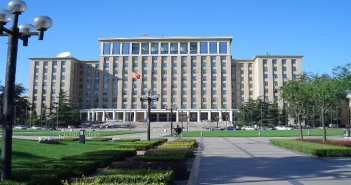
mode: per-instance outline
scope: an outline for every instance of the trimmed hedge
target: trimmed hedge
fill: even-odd
[[[102,149],[98,151],[112,151],[110,152],[114,151],[117,151],[124,152],[127,158],[128,157],[132,157],[136,155],[137,153],[135,148],[105,148],[107,149]]]
[[[12,169],[12,177],[17,181],[26,181],[25,183],[29,185],[61,185],[61,181],[64,180],[68,180],[72,174],[70,170],[66,169],[46,169],[26,168],[14,168],[16,169]]]
[[[105,169],[101,174],[97,175],[93,181],[93,183],[103,184],[106,183],[112,183],[116,184],[121,183],[128,183],[132,184],[137,183],[143,183],[150,184],[154,183],[159,184],[172,184],[174,180],[174,172],[171,170],[135,170],[113,169]]]
[[[133,142],[140,141],[140,139],[130,138],[121,138],[123,139],[112,140],[115,142]]]
[[[144,155],[147,156],[182,156],[187,157],[187,152],[185,151],[164,151],[160,150],[158,151],[146,151]]]
[[[62,139],[57,139],[60,141],[79,141],[79,138],[60,138]]]
[[[172,142],[168,142],[158,147],[160,149],[192,149],[194,147],[194,143],[178,143]]]
[[[76,156],[65,157],[60,160],[77,161],[91,161],[97,164],[99,168],[100,167],[105,167],[109,165],[112,161],[114,161],[115,156],[103,155],[78,155]]]
[[[90,139],[86,139],[86,141],[112,141],[112,138],[92,138]]]
[[[303,153],[314,156],[321,157],[351,157],[351,148],[349,148],[342,146],[336,146],[321,144],[307,142],[303,142],[303,141],[287,139],[287,140],[283,139],[281,140],[270,140],[270,144],[278,146],[285,148]]]
[[[118,148],[133,148],[137,150],[146,150],[153,147],[153,145],[149,143],[136,143],[132,142],[134,143],[120,143],[122,144],[118,145]]]
[[[193,149],[171,149],[163,148],[165,149],[159,148],[157,149],[151,149],[147,150],[148,152],[151,151],[162,151],[160,152],[165,151],[181,151],[186,153],[186,157],[191,158],[195,157]]]
[[[28,185],[28,183],[24,182],[10,181],[0,181],[0,185]]]
[[[185,162],[187,158],[186,159],[185,155],[181,156],[181,155],[170,156],[164,155],[151,155],[149,156],[138,156],[134,158],[134,161],[151,162],[172,162],[183,163]]]

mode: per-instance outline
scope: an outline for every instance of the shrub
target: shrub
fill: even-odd
[[[109,165],[114,159],[114,157],[113,156],[103,155],[78,155],[76,156],[65,157],[60,160],[77,161],[91,161],[97,164],[99,168],[100,167],[105,167]]]
[[[137,153],[135,148],[107,148],[105,149],[101,149],[104,151],[121,151],[125,153],[126,155],[126,157],[132,157],[136,155]]]
[[[192,149],[194,145],[193,143],[174,143],[168,142],[158,147],[160,149]]]
[[[175,178],[179,180],[187,180],[189,177],[190,173],[191,172],[187,171],[186,165],[182,163],[175,163],[161,162],[163,163],[157,162],[116,162],[109,166],[110,168],[127,169],[143,169],[162,170],[167,170],[171,169],[174,170],[175,174]]]
[[[187,153],[188,152],[182,151],[164,151],[160,150],[158,151],[145,151],[147,152],[143,155],[148,156],[182,156],[186,157]]]
[[[163,143],[161,142],[163,141],[157,140],[144,141],[146,140],[142,141],[138,141],[133,143],[139,144],[140,143],[144,144],[148,144],[152,146],[152,147],[157,146]]]
[[[187,158],[186,159],[185,155],[183,156],[177,155],[173,156],[155,155],[152,155],[148,156],[138,156],[134,158],[134,161],[151,162],[172,162],[183,163],[185,162]]]
[[[140,139],[130,138],[121,138],[123,139],[112,140],[115,142],[133,142],[140,141]]]
[[[152,148],[153,145],[149,143],[120,143],[122,144],[118,145],[118,148],[135,148],[137,150],[146,150],[150,148]]]
[[[28,185],[28,183],[24,182],[10,181],[0,181],[0,185]]]
[[[284,140],[270,140],[270,143],[274,145],[283,147],[289,149],[293,150],[310,155],[316,156],[319,157],[350,157],[351,155],[351,149],[343,146],[334,146],[322,144],[306,142],[304,142],[297,140],[288,140],[282,139]]]
[[[163,148],[159,148],[157,149],[151,149],[147,150],[148,152],[151,151],[182,151],[186,153],[186,157],[191,158],[195,157],[193,149],[175,149]]]
[[[93,182],[102,184],[105,183],[116,183],[114,184],[123,183],[128,183],[132,184],[137,183],[145,183],[150,184],[154,183],[161,184],[171,184],[174,180],[174,172],[171,170],[143,170],[145,169],[139,170],[134,170],[112,169],[108,169],[103,171],[100,175],[96,176]]]
[[[302,139],[297,139],[297,140],[305,142],[309,142],[322,144],[331,145],[340,146],[351,147],[351,141],[341,141],[331,140],[327,140],[326,142],[322,142],[324,141],[320,139],[306,139],[300,140]]]
[[[62,180],[66,180],[70,178],[71,174],[71,171],[66,169],[46,169],[26,168],[14,168],[16,169],[12,169],[12,176],[14,180],[19,181],[27,181],[25,182],[29,184],[27,185],[39,185],[37,184],[44,185],[60,185]]]
[[[90,156],[101,156],[99,155],[105,156],[109,156],[113,157],[113,160],[116,161],[124,160],[127,156],[127,153],[122,151],[116,150],[98,150],[100,151],[96,151],[83,153],[83,155]]]
[[[90,139],[85,140],[87,141],[110,141],[113,139],[111,138],[92,138]]]
[[[197,147],[198,145],[197,141],[195,140],[197,139],[176,139],[176,141],[174,142],[181,143],[194,143],[194,147]]]
[[[58,140],[60,141],[79,141],[79,138],[62,138],[60,139]]]

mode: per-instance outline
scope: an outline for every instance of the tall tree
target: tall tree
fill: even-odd
[[[291,108],[299,126],[300,138],[303,139],[302,126],[301,121],[302,123],[302,118],[305,113],[305,108],[306,106],[309,102],[310,97],[310,93],[309,92],[311,88],[310,79],[310,75],[306,74],[303,74],[292,80],[287,82],[284,86],[280,87],[279,92],[280,90],[281,97],[285,99],[285,101],[289,104],[289,108]]]
[[[80,113],[77,107],[69,97],[66,92],[60,91],[59,95],[58,102],[54,103],[57,105],[54,108],[55,115],[53,116],[58,123],[57,124],[68,126],[66,125],[73,125],[78,126],[80,123]]]
[[[338,102],[346,97],[345,92],[346,92],[345,81],[343,81],[337,78],[333,78],[328,75],[325,74],[320,76],[316,75],[313,78],[311,85],[312,88],[310,92],[310,96],[312,101],[316,102],[321,110],[321,119],[323,130],[323,141],[326,141],[326,137],[325,116],[330,110],[335,103]]]

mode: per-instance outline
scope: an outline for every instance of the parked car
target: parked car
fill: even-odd
[[[244,126],[240,129],[245,130],[258,130],[256,128],[248,126]]]
[[[289,126],[284,127],[287,129],[285,130],[294,130],[294,128]]]
[[[213,122],[210,120],[201,120],[201,122]]]
[[[43,128],[38,126],[37,126],[33,126],[29,129],[37,130],[41,130]]]
[[[236,127],[232,126],[228,126],[228,128],[227,126],[225,130],[238,130]]]
[[[272,126],[262,126],[264,127],[260,128],[260,130],[277,130]]]
[[[277,130],[294,130],[294,128],[289,126],[278,126],[274,128]]]
[[[224,128],[213,126],[209,126],[211,127],[207,127],[206,130],[224,130]]]
[[[17,127],[16,125],[14,129],[26,129],[28,128],[24,125],[17,125]]]

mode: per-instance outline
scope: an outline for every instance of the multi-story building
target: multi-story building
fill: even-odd
[[[81,109],[82,119],[93,121],[103,121],[107,119],[117,119],[138,121],[146,118],[147,104],[139,100],[139,96],[151,90],[155,94],[160,94],[159,101],[152,103],[152,119],[162,121],[170,120],[169,110],[164,109],[172,104],[178,106],[174,117],[177,122],[180,116],[185,114],[190,121],[211,120],[233,120],[233,115],[239,104],[250,99],[263,98],[267,101],[276,101],[283,105],[276,88],[301,73],[301,56],[275,56],[269,55],[257,56],[249,60],[232,59],[230,46],[232,37],[159,37],[155,38],[147,37],[140,38],[117,38],[99,39],[101,44],[100,57],[99,61],[81,61],[71,57],[37,58],[31,58],[29,93],[29,98],[38,113],[42,113],[43,107],[51,106],[57,99],[60,89],[66,92]],[[141,79],[132,79],[132,73],[140,74]]]

